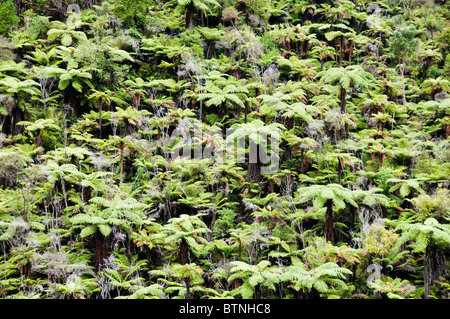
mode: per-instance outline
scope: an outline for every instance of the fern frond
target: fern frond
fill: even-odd
[[[97,227],[93,225],[90,225],[82,229],[81,234],[80,232],[80,237],[83,238],[93,235],[96,232],[97,228]]]

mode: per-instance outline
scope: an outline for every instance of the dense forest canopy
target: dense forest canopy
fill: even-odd
[[[449,298],[450,197],[449,191],[450,161],[450,5],[443,0],[169,0],[0,0],[0,298],[157,298],[252,298],[299,299]]]

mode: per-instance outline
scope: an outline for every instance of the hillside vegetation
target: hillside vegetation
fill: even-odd
[[[450,5],[444,0],[328,0],[1,0],[0,13],[0,298],[84,299],[141,298],[243,298],[302,299],[449,298],[450,196],[449,186],[450,166]]]

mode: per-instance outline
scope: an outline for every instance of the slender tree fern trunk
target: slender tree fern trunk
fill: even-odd
[[[432,273],[433,270],[432,253],[430,246],[428,246],[425,253],[424,260],[424,297],[425,299],[429,299],[430,289],[431,287],[433,274]]]
[[[288,160],[292,160],[294,151],[292,147],[286,143],[283,142],[282,146],[284,146],[285,152],[285,159]]]
[[[182,264],[183,265],[188,263],[189,247],[185,239],[184,238],[181,240],[180,247],[179,256],[180,264]]]
[[[342,67],[342,63],[344,59],[344,38],[342,35],[340,38],[340,54],[339,63],[339,67]]]
[[[94,264],[95,272],[97,272],[104,268],[104,259],[107,258],[108,254],[108,248],[106,242],[106,238],[97,230],[96,234],[95,235],[95,257]]]
[[[65,102],[70,108],[71,113],[75,115],[75,118],[78,114],[78,113],[76,101],[76,90],[70,85],[65,89],[64,96]]]
[[[327,209],[326,210],[325,223],[323,227],[324,236],[326,241],[330,241],[333,245],[334,243],[334,232],[333,221],[332,200],[328,199],[325,205]]]
[[[258,153],[259,153],[259,147],[261,147],[252,141],[250,141],[249,161],[248,166],[248,181],[250,182],[254,180],[259,181],[261,173],[261,169],[262,163]]]
[[[351,65],[352,57],[353,50],[350,48],[349,53],[348,61],[349,63],[349,67]]]
[[[11,135],[14,136],[20,134],[22,130],[23,126],[19,125],[17,125],[17,123],[24,120],[25,116],[24,117],[24,112],[18,107],[17,107],[11,117]]]
[[[435,100],[436,90],[434,89],[432,89],[430,93],[430,97],[433,102]]]
[[[300,157],[300,171],[302,174],[305,173],[306,170],[304,168],[305,163],[304,162],[304,157],[305,157],[304,153],[304,149],[302,147],[300,151],[301,152]]]
[[[341,114],[345,114],[346,112],[346,96],[347,92],[345,88],[341,86],[340,91],[340,108]],[[341,128],[339,130],[339,140],[342,140],[344,134],[348,128],[348,125],[346,124]]]
[[[201,11],[200,12],[200,23],[203,28],[205,25],[206,18],[204,13]]]
[[[185,24],[186,29],[193,30],[194,27],[193,22],[193,17],[195,8],[194,7],[193,1],[191,0],[187,7],[186,8],[186,26]]]
[[[345,88],[341,86],[340,91],[340,104],[341,114],[345,114],[346,112],[346,93],[347,93]]]
[[[192,299],[191,293],[190,290],[190,283],[189,278],[185,278],[184,281],[186,289],[186,292],[185,299]]]
[[[320,299],[320,295],[319,291],[314,288],[311,288],[311,289],[308,295],[308,299]]]
[[[254,180],[260,181],[259,180],[261,170],[261,168],[258,162],[256,163],[249,163],[248,166],[248,181],[250,182]]]
[[[238,120],[240,120],[241,116],[240,115],[241,111],[241,107],[238,105],[235,106],[236,118]]]
[[[65,186],[65,182],[62,176],[62,174],[60,174],[61,189],[63,194],[64,201],[65,207],[66,209],[68,206],[68,202],[66,190]]]
[[[123,143],[120,143],[119,146],[119,157],[120,173],[120,177],[119,175],[120,181],[120,186],[123,182],[123,173],[124,175],[123,163],[124,147]]]
[[[244,122],[247,123],[247,116],[249,112],[249,110],[248,103],[251,103],[249,102],[247,102],[246,104],[245,102],[244,115]]]
[[[15,95],[12,102],[5,103],[8,109],[8,114],[3,118],[2,123],[2,133],[9,134],[12,136],[19,134],[21,131],[22,126],[15,125],[20,121],[24,120],[24,113],[19,106],[19,99]]]
[[[429,244],[427,248],[425,253],[424,260],[424,298],[429,300],[429,297],[433,283],[440,277],[445,277],[447,266],[447,259],[445,255],[441,252],[433,244]]]

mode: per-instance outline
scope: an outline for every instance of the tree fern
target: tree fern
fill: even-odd
[[[395,229],[402,231],[402,234],[395,245],[393,246],[392,251],[397,252],[401,246],[410,240],[414,240],[414,243],[410,245],[417,252],[425,253],[424,268],[424,278],[425,298],[429,297],[431,285],[434,281],[432,276],[433,266],[430,258],[434,258],[433,252],[436,246],[441,247],[440,249],[446,250],[450,245],[450,227],[446,224],[441,224],[434,218],[430,217],[422,223],[418,223],[398,222]]]
[[[346,279],[345,274],[353,274],[350,270],[343,268],[332,262],[325,263],[315,268],[307,269],[303,263],[297,257],[292,257],[292,264],[286,268],[280,277],[281,280],[292,283],[295,290],[311,290],[313,288],[322,293],[329,293],[333,292],[335,287],[344,290],[348,289],[348,287],[343,280]]]
[[[149,286],[136,289],[132,294],[124,296],[119,296],[115,298],[117,299],[160,299],[164,297],[165,293],[163,288],[164,287],[159,284],[154,283]]]
[[[403,233],[396,244],[392,249],[396,251],[405,243],[409,240],[414,240],[417,242],[414,246],[415,250],[419,252],[425,252],[431,240],[432,241],[437,244],[448,245],[450,244],[450,234],[448,225],[444,224],[441,224],[435,219],[431,217],[426,219],[423,224],[417,223],[399,222],[395,229],[397,230],[401,230]]]
[[[276,290],[275,284],[279,283],[279,275],[280,275],[278,267],[274,266],[270,266],[270,261],[264,260],[255,265],[250,265],[241,261],[235,261],[231,262],[232,267],[230,270],[230,275],[227,280],[230,281],[237,279],[244,279],[244,288],[239,287],[232,292],[234,294],[240,294],[244,298],[251,298],[254,293],[254,288],[258,285],[264,286],[272,290]]]
[[[394,192],[398,190],[400,195],[403,197],[407,197],[413,190],[415,190],[420,193],[423,194],[424,192],[420,184],[424,181],[428,179],[426,178],[419,178],[411,179],[413,178],[403,180],[403,179],[392,178],[387,180],[388,183],[396,182],[397,184],[389,188],[389,192],[393,193]]]

